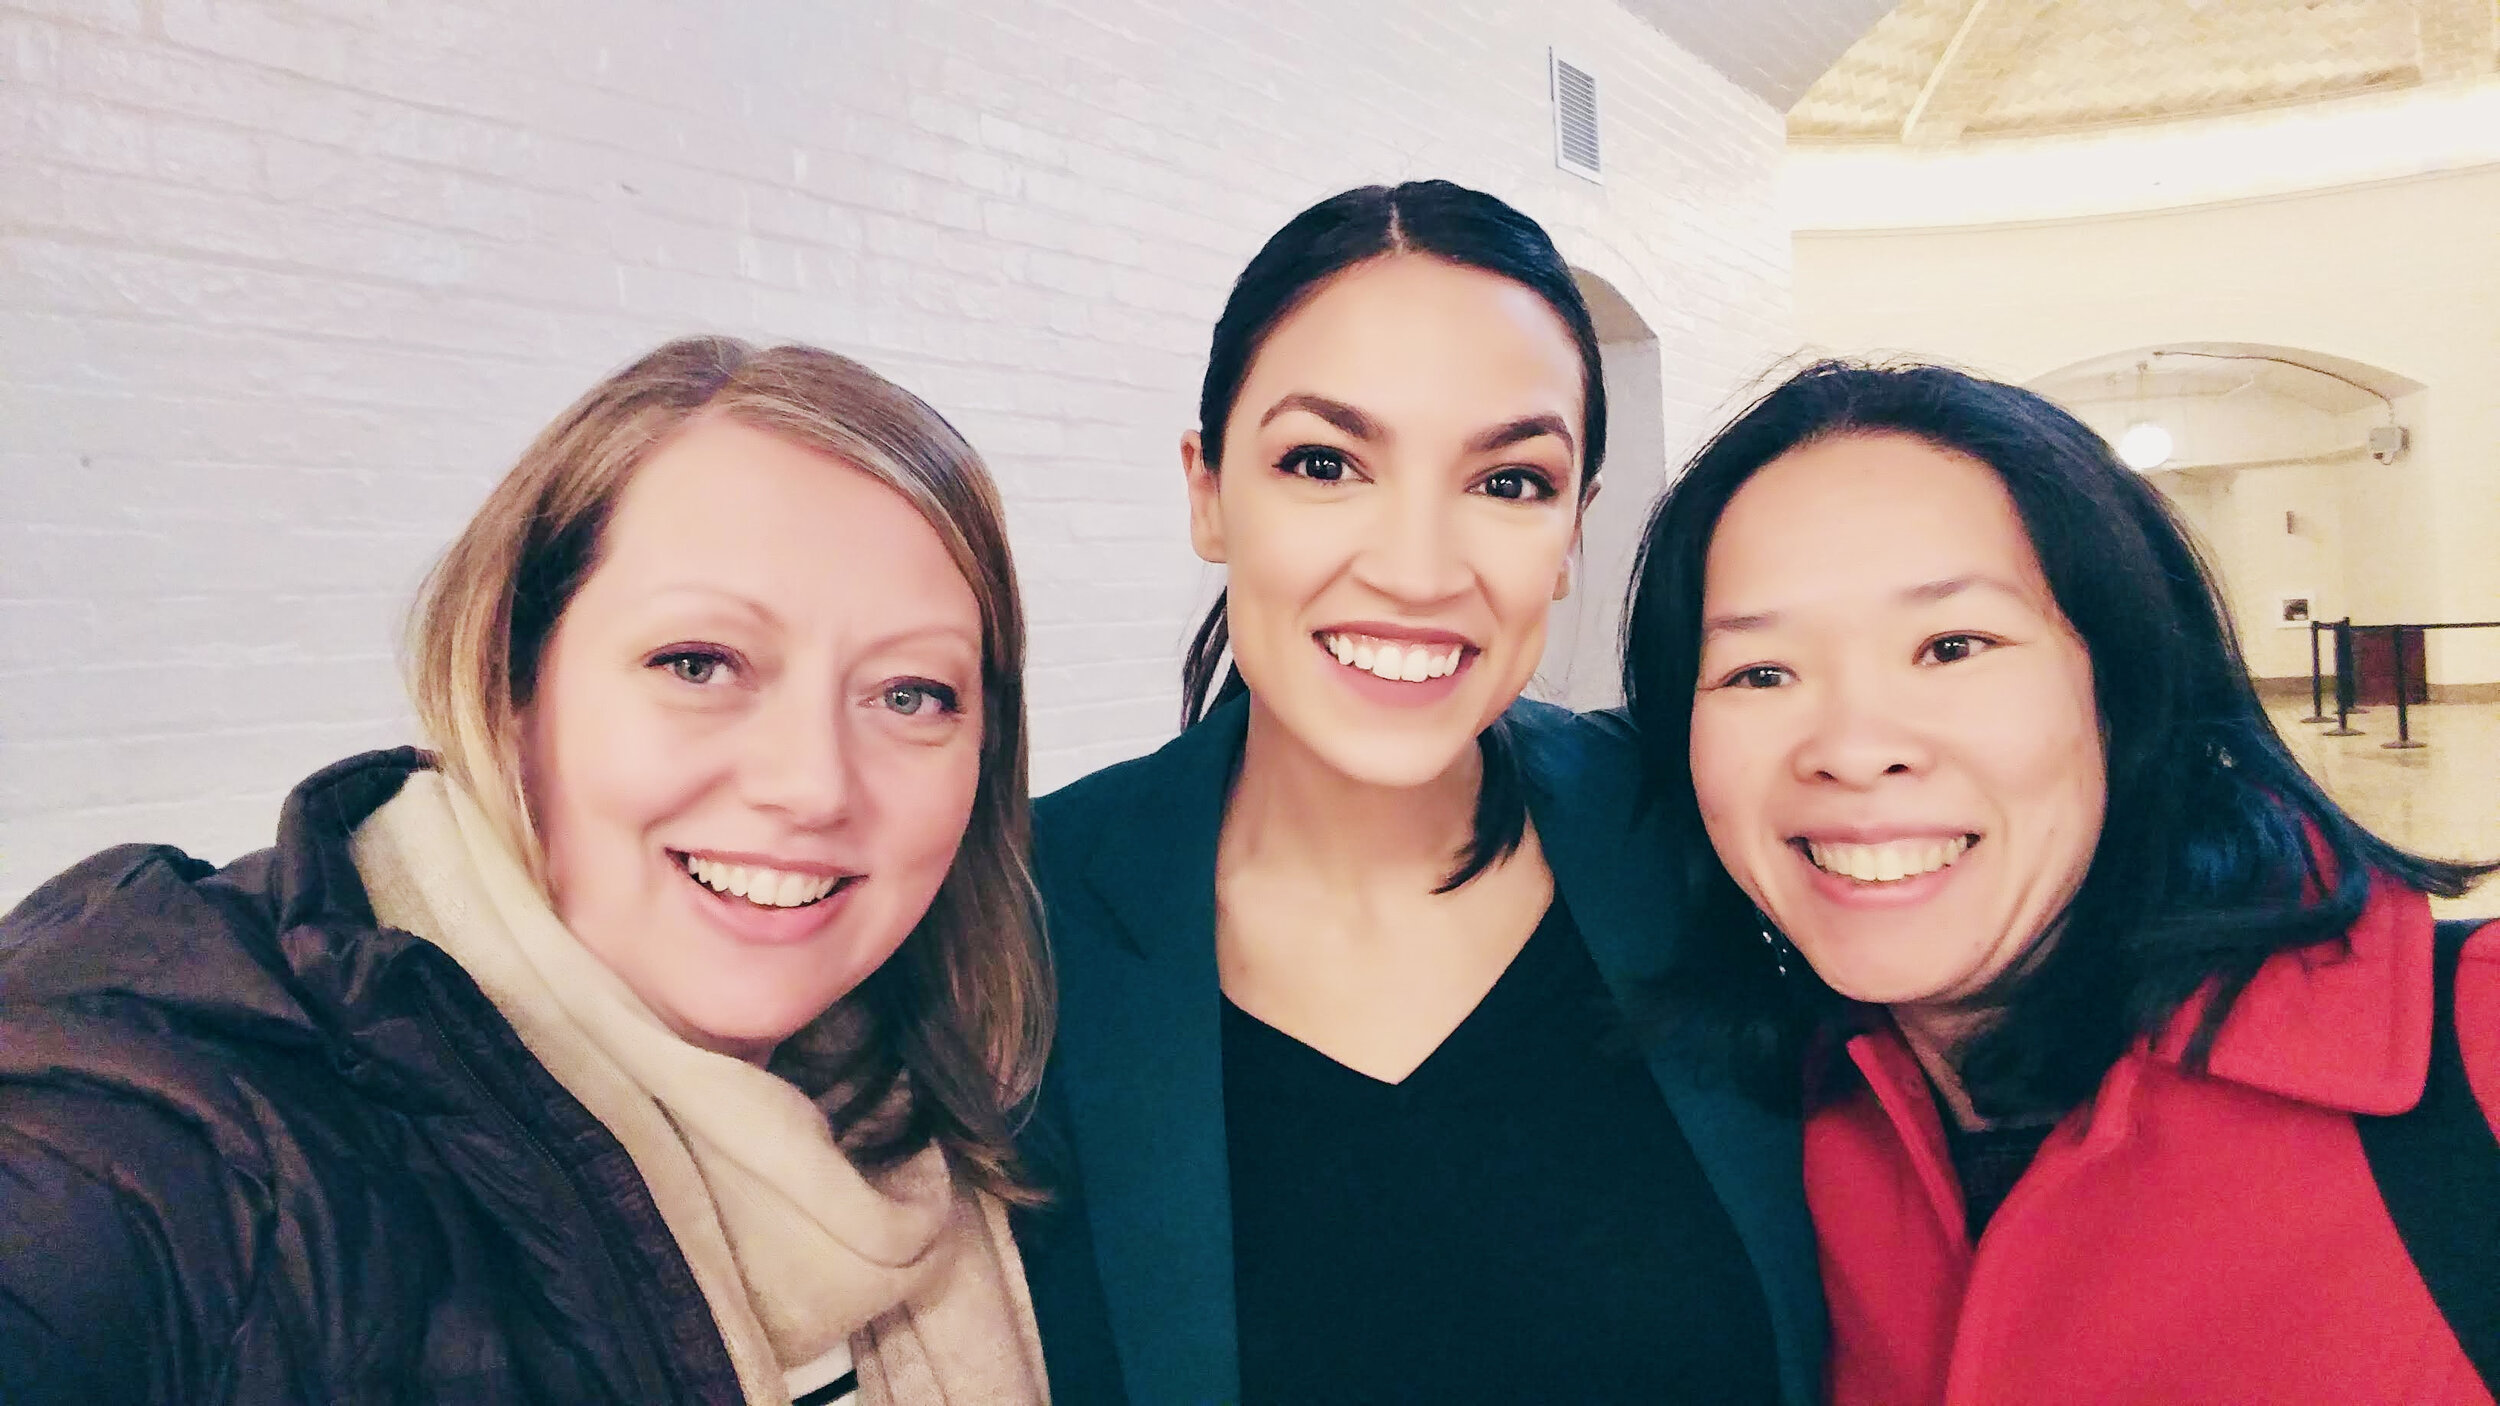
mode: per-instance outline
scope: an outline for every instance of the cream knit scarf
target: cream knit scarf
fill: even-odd
[[[613,972],[572,937],[468,795],[431,771],[417,773],[354,833],[351,851],[378,920],[443,948],[477,983],[548,1071],[618,1138],[634,1162],[692,1271],[724,1338],[748,1406],[788,1406],[785,1371],[819,1359],[848,1339],[866,1406],[1024,1406],[1047,1401],[1040,1351],[1019,1262],[995,1201],[957,1190],[937,1147],[872,1181],[856,1170],[834,1141],[825,1113],[791,1082],[741,1061],[698,1048],[669,1031]]]

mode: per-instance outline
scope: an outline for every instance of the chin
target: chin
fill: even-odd
[[[680,1015],[680,1023],[690,1043],[737,1058],[762,1063],[774,1049],[806,1027],[821,1012],[811,1011],[803,1016],[790,1012],[755,1013],[751,1011],[740,1014],[723,1011],[716,1015],[687,1013]]]
[[[683,993],[670,1003],[668,1022],[693,1044],[732,1056],[760,1060],[838,1003],[841,993],[818,995],[778,981],[720,983],[710,989]]]
[[[1452,729],[1344,729],[1316,750],[1331,767],[1360,784],[1387,789],[1406,789],[1424,786],[1439,780],[1470,755],[1477,744],[1477,734]]]
[[[1862,956],[1835,954],[1827,950],[1818,955],[1810,946],[1799,949],[1820,979],[1837,994],[1862,1004],[1888,1006],[1918,1004],[1932,1001],[1952,984],[1949,978],[1927,969],[1909,970],[1878,961],[1866,961]]]

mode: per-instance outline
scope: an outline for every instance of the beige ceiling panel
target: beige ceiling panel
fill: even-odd
[[[1963,24],[1902,125],[1901,140],[1913,144],[1937,144],[1955,141],[1987,112],[2014,74],[2030,65],[2040,46],[2039,31],[2055,0],[1980,0],[1966,14]]]
[[[2416,81],[2418,73],[2413,10],[2408,0],[2210,0],[2201,6],[2184,0],[2071,0],[2049,7],[2030,39],[2025,62],[2010,71],[1986,109],[1966,125],[1970,132],[2038,131],[2215,113],[2348,93]]]
[[[2212,115],[2491,74],[2500,50],[2500,0],[1905,0],[1829,69],[1789,111],[1789,134],[1796,141],[1883,141],[1927,145]]]
[[[1974,0],[1905,0],[1844,54],[1789,111],[1790,136],[1804,139],[1897,140],[1909,115],[1974,4]]]
[[[2500,0],[2416,0],[2416,14],[2423,80],[2433,82],[2474,77],[2494,72],[2500,52]]]

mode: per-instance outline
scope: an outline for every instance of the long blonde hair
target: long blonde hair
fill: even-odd
[[[523,777],[519,739],[543,652],[565,607],[598,563],[603,529],[632,476],[653,450],[698,414],[724,416],[843,461],[905,496],[938,533],[976,597],[982,614],[984,707],[980,776],[967,835],[929,910],[902,948],[837,1008],[785,1046],[775,1065],[819,1096],[850,1151],[866,1165],[889,1165],[939,1140],[978,1186],[1018,1199],[1008,1115],[1033,1091],[1050,1038],[1052,993],[1029,857],[1028,760],[1023,701],[1024,625],[999,498],[976,452],[933,408],[855,361],[808,345],[759,348],[731,338],[672,340],[596,385],[536,438],[429,574],[411,618],[408,651],[413,706],[445,772],[470,792],[545,889],[545,863]]]

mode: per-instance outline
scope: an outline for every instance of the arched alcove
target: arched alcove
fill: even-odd
[[[1646,511],[1666,482],[1663,388],[1658,339],[1650,324],[1610,281],[1584,269],[1573,269],[1599,335],[1609,416],[1606,457],[1599,482],[1602,489],[1585,516],[1578,578],[1572,596],[1555,606],[1535,692],[1540,696],[1578,708],[1609,707],[1621,701],[1618,650],[1621,612]]]
[[[2134,432],[2147,437],[2135,464],[2192,527],[2222,579],[2252,672],[2261,679],[2305,680],[2310,666],[2307,620],[2349,617],[2364,621],[2422,619],[2436,600],[2434,531],[2408,459],[2423,432],[2427,405],[2423,383],[2382,367],[2313,349],[2227,340],[2150,345],[2094,356],[2032,379],[2030,387],[2060,402],[2115,445]],[[2383,432],[2394,426],[2405,434],[2404,450],[2386,448]]]

